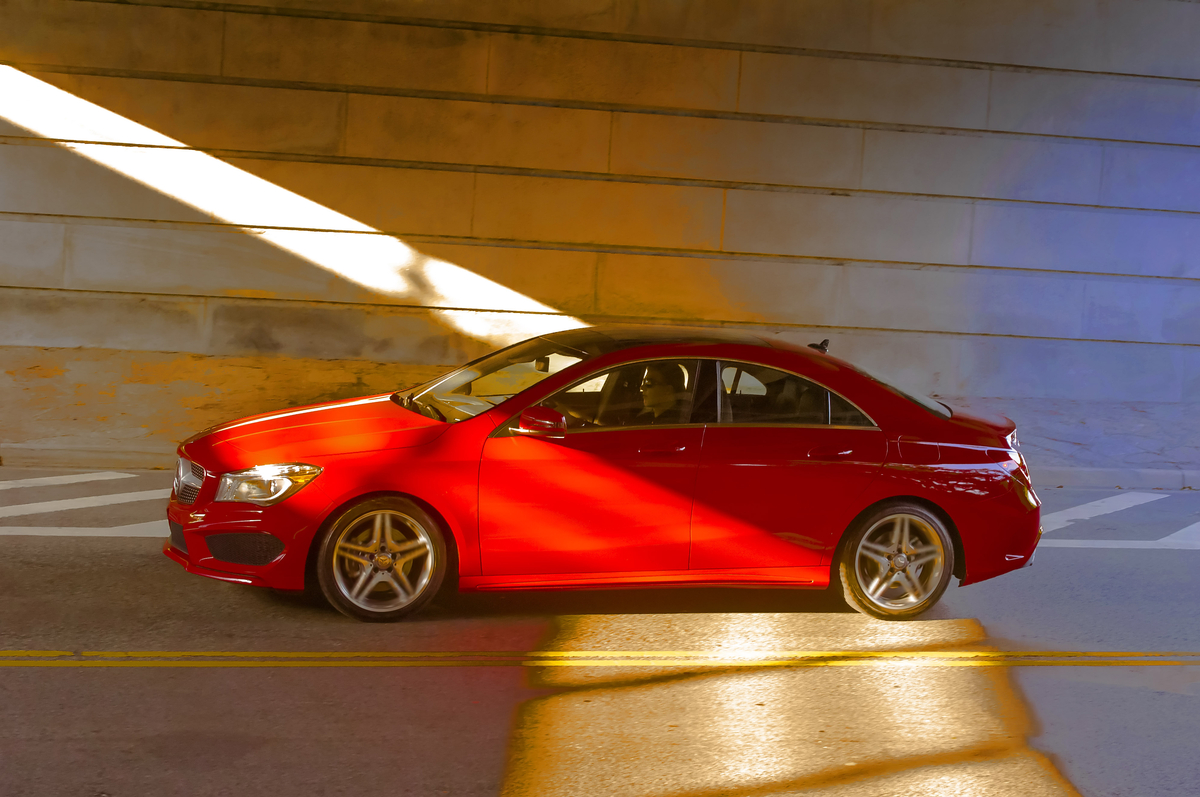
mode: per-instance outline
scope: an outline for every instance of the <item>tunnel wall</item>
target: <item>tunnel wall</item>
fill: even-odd
[[[833,353],[892,376],[905,387],[1013,415],[1045,464],[1187,466],[1200,456],[1200,191],[1200,5],[1174,0],[1001,0],[984,4],[931,0],[445,2],[381,0],[205,3],[0,2],[0,61],[586,322],[637,321],[739,325],[800,342],[831,338]],[[169,462],[174,442],[219,420],[287,405],[385,390],[426,377],[490,347],[442,322],[420,302],[397,302],[332,274],[0,119],[0,403],[5,407],[0,452],[5,461]]]

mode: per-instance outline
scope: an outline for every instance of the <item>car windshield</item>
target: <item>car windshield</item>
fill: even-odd
[[[452,423],[476,416],[562,370],[590,358],[586,353],[543,338],[534,338],[493,353],[396,397],[400,404],[429,417]]]

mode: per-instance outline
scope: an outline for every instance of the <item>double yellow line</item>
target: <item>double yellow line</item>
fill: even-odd
[[[361,652],[329,651],[110,651],[0,650],[0,667],[171,667],[175,668],[388,667],[645,667],[704,668],[875,666],[959,667],[1102,666],[1200,666],[1200,652],[996,651],[726,651],[383,651]]]

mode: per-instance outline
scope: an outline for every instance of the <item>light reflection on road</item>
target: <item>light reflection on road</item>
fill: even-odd
[[[525,704],[517,717],[503,793],[507,797],[553,797],[557,795],[837,795],[841,796],[1066,795],[1077,793],[1044,757],[1026,746],[1030,720],[1003,667],[924,667],[903,659],[879,661],[868,666],[725,667],[697,662],[695,666],[549,667],[534,671],[533,686],[563,690]],[[562,616],[546,651],[705,651],[725,660],[751,656],[751,651],[872,651],[982,648],[983,628],[973,620],[886,623],[855,615],[767,614],[672,614]]]

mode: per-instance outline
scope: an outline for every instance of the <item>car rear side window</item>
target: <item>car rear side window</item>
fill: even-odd
[[[721,422],[733,423],[862,426],[874,425],[865,415],[844,398],[800,376],[764,366],[746,363],[722,362],[720,374]]]

